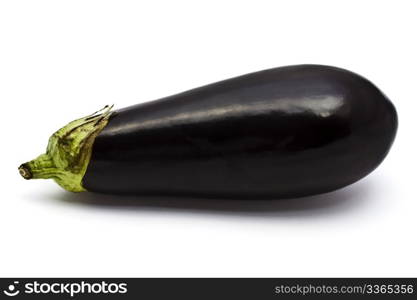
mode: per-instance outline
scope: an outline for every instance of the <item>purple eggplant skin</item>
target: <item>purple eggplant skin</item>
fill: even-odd
[[[90,163],[83,179],[83,186],[89,191],[114,194],[121,194],[263,199],[268,198],[291,198],[329,192],[356,182],[374,170],[385,158],[396,135],[398,120],[395,108],[388,98],[370,81],[352,72],[335,67],[316,65],[296,65],[265,70],[222,81],[147,103],[140,104],[115,111],[108,124],[96,138]]]

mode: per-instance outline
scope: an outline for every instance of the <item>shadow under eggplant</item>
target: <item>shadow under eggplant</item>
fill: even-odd
[[[132,211],[179,211],[184,212],[232,214],[245,215],[254,215],[293,216],[299,215],[326,214],[335,213],[339,211],[347,211],[361,205],[367,200],[374,189],[374,183],[369,180],[364,180],[341,189],[328,193],[298,198],[260,200],[258,199],[226,199],[204,198],[181,197],[165,196],[139,196],[111,195],[87,192],[79,193],[61,192],[53,197],[66,203],[77,205],[97,207],[107,209],[125,210]]]

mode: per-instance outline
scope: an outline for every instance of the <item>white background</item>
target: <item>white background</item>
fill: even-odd
[[[417,22],[415,1],[204,1],[15,1],[1,1],[0,8],[0,100],[1,104],[0,207],[0,276],[417,276],[416,118]],[[118,108],[161,97],[230,77],[267,68],[300,63],[328,64],[350,69],[370,79],[388,95],[397,107],[400,122],[397,138],[389,155],[379,168],[360,182],[334,193],[295,200],[242,202],[239,210],[229,203],[156,198],[123,199],[118,197],[68,193],[51,181],[25,181],[18,175],[17,166],[43,152],[50,134],[70,121],[112,103]],[[122,205],[97,205],[108,200]]]

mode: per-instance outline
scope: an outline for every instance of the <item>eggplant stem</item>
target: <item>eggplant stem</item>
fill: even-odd
[[[90,161],[94,141],[96,137],[107,124],[112,112],[113,105],[106,105],[104,108],[88,116],[75,120],[71,122],[54,133],[49,140],[46,152],[35,159],[21,165],[18,168],[20,175],[25,179],[46,179],[50,178],[55,180],[60,186],[69,191],[76,192],[86,191],[82,184],[82,180]]]

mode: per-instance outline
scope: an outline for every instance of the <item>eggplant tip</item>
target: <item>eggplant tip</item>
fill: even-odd
[[[27,180],[32,178],[33,177],[32,174],[27,166],[27,164],[23,164],[19,166],[18,171],[19,169],[19,173],[24,179],[28,179]]]

